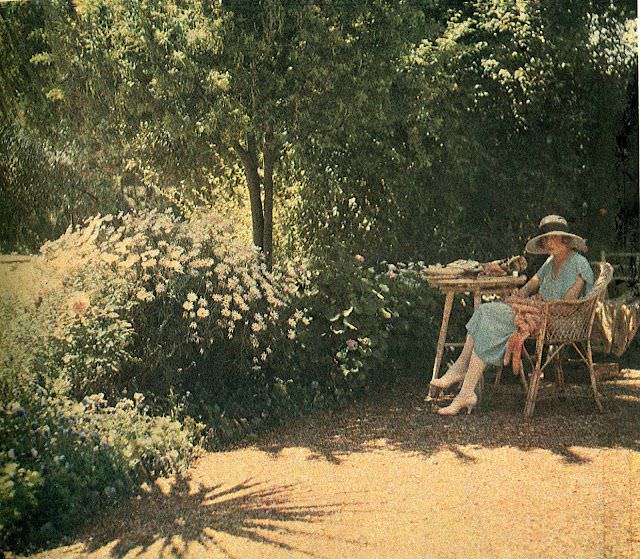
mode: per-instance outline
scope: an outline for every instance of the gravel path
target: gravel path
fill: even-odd
[[[596,414],[586,385],[575,386],[567,402],[551,399],[540,402],[530,424],[521,420],[522,399],[517,383],[487,388],[484,409],[472,416],[441,418],[425,410],[422,398],[424,387],[403,381],[381,395],[368,398],[342,410],[317,413],[232,450],[203,455],[183,477],[159,480],[147,493],[99,520],[75,544],[38,555],[52,559],[77,557],[132,558],[373,558],[613,558],[638,559],[640,553],[640,370],[631,370],[621,378],[603,383],[608,405],[605,415]]]

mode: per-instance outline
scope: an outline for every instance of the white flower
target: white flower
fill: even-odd
[[[292,340],[295,339],[296,335],[295,331],[291,329],[289,329],[287,334],[288,338]]]
[[[193,329],[197,329],[197,323],[195,322],[191,322],[189,325],[189,327]]]
[[[102,261],[108,264],[111,264],[119,259],[120,258],[116,255],[110,253],[106,253],[101,256]]]
[[[158,283],[155,288],[155,292],[158,294],[160,294],[166,291],[166,287],[165,284],[161,283]]]
[[[147,269],[145,268],[150,268],[155,267],[157,263],[156,259],[152,258],[148,260],[142,262],[142,268]]]
[[[208,305],[208,303],[206,299],[204,298],[200,298],[198,302],[199,306],[203,307],[207,307]]]
[[[199,318],[205,318],[209,316],[209,311],[210,310],[200,307],[196,313]]]
[[[154,297],[152,293],[143,288],[142,288],[137,291],[136,295],[137,299],[141,300],[142,301],[151,301],[155,298]]]
[[[190,301],[185,301],[182,306],[184,310],[189,311],[193,310],[194,306],[192,302]]]
[[[195,302],[198,298],[196,294],[193,292],[189,292],[187,295],[187,301],[191,302]]]

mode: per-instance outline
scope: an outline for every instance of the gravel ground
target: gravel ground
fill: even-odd
[[[539,402],[533,421],[522,420],[522,393],[513,381],[496,388],[489,385],[481,412],[464,417],[442,418],[426,410],[422,399],[426,387],[407,380],[339,411],[317,413],[228,451],[204,454],[184,476],[158,480],[146,493],[104,517],[80,536],[77,543],[40,554],[37,558],[115,557],[158,558],[406,558],[640,558],[640,370],[626,370],[620,378],[605,382],[606,413],[597,415],[586,384],[573,385],[567,401],[550,398]]]

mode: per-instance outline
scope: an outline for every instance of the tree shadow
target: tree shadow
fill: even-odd
[[[552,396],[548,386],[542,391],[532,419],[527,421],[522,416],[525,394],[514,378],[497,387],[487,383],[482,406],[478,413],[445,418],[437,415],[423,399],[428,387],[425,380],[404,379],[341,410],[323,411],[302,419],[283,430],[262,437],[250,444],[265,452],[276,454],[288,447],[306,447],[311,451],[310,460],[324,460],[339,465],[347,455],[356,452],[371,452],[382,447],[429,456],[441,450],[450,450],[463,463],[477,460],[461,447],[474,446],[485,448],[512,447],[527,451],[538,449],[549,450],[569,463],[578,464],[589,460],[576,452],[575,447],[640,449],[640,371],[629,370],[620,378],[600,383],[605,400],[605,413],[597,413],[589,385],[586,381],[584,372],[567,372],[568,389],[565,399]]]
[[[345,504],[298,504],[302,495],[293,485],[270,487],[263,483],[253,483],[249,480],[230,487],[219,485],[205,487],[179,475],[172,479],[154,483],[147,492],[107,516],[91,529],[89,537],[83,539],[83,552],[89,553],[99,549],[101,554],[120,558],[128,554],[139,555],[152,549],[156,557],[185,557],[190,547],[198,544],[206,557],[216,554],[231,558],[236,557],[228,547],[229,536],[316,558],[313,550],[298,548],[291,544],[292,536],[307,534],[304,525],[321,521],[338,510],[345,511]]]

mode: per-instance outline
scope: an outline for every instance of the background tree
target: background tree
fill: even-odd
[[[328,2],[313,4],[268,0],[257,3],[237,0],[219,3],[133,2],[127,0],[77,1],[73,3],[53,2],[42,8],[44,48],[36,57],[53,65],[47,97],[57,103],[56,117],[68,136],[79,140],[79,157],[113,177],[115,187],[131,179],[126,174],[136,172],[145,185],[158,187],[178,181],[191,186],[218,172],[221,160],[241,165],[249,195],[254,245],[263,248],[269,263],[272,251],[274,176],[285,146],[309,142],[340,142],[365,120],[378,117],[390,92],[392,65],[406,48],[409,30],[422,14],[405,2]]]
[[[615,216],[627,206],[621,198],[611,197],[611,188],[618,178],[617,138],[623,128],[623,115],[636,109],[624,93],[637,66],[634,11],[593,2],[531,3],[482,1],[446,12],[440,21],[425,20],[421,42],[405,56],[393,77],[396,96],[382,133],[363,123],[358,139],[343,143],[344,150],[317,151],[305,160],[308,192],[324,197],[327,209],[323,214],[308,206],[297,211],[309,239],[323,239],[329,245],[336,230],[353,241],[355,251],[368,251],[372,258],[422,258],[433,261],[476,255],[480,259],[522,250],[525,239],[534,231],[541,214],[564,213],[590,240],[593,249],[615,246]],[[627,162],[627,171],[637,168],[637,159]],[[323,173],[328,160],[332,162],[332,174]],[[332,186],[317,188],[322,181]]]

